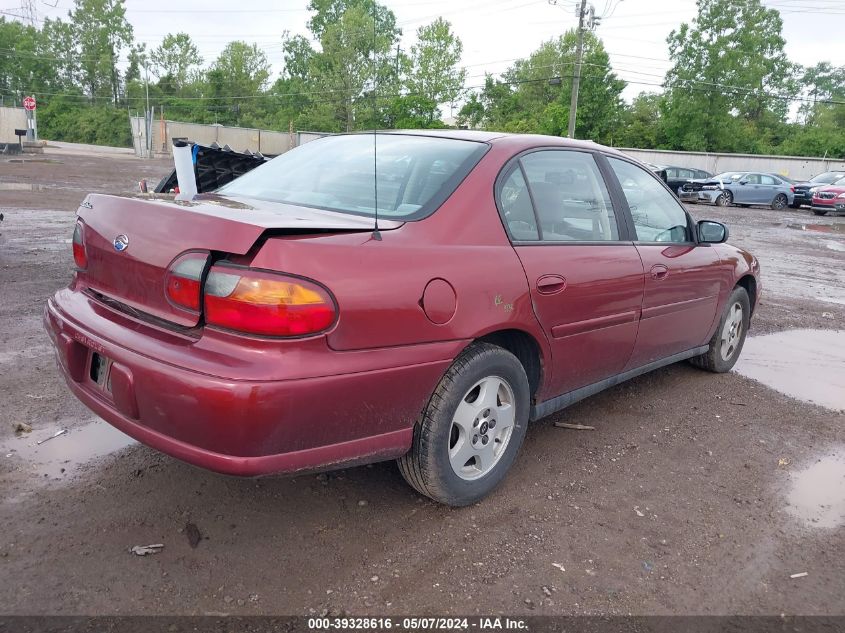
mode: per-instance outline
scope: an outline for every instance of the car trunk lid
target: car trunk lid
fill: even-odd
[[[201,195],[190,201],[90,194],[80,208],[79,216],[84,224],[83,238],[88,261],[86,269],[78,273],[78,281],[85,287],[111,300],[180,326],[193,327],[199,323],[200,315],[175,306],[167,298],[165,288],[167,271],[174,260],[188,251],[207,251],[218,257],[229,255],[246,255],[264,235],[372,231],[373,221],[369,218],[279,203],[230,198],[211,194]],[[379,220],[379,229],[388,230],[401,226],[401,222]]]

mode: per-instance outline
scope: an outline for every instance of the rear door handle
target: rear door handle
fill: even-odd
[[[564,290],[566,286],[566,279],[559,275],[543,275],[536,281],[536,288],[538,293],[546,295],[556,294]]]
[[[655,264],[651,269],[651,276],[656,280],[661,280],[665,279],[669,275],[669,271],[668,267],[662,264]]]

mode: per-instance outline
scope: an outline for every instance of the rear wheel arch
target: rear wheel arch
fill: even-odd
[[[535,397],[542,384],[544,372],[543,354],[539,343],[535,337],[523,330],[515,329],[505,329],[488,333],[472,341],[471,345],[478,342],[486,342],[502,348],[513,354],[521,363],[528,379],[531,396]]]

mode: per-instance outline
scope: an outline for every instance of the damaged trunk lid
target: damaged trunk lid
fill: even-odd
[[[92,194],[82,203],[78,214],[83,224],[84,247],[87,255],[87,267],[77,272],[77,283],[101,296],[157,318],[185,327],[194,327],[200,322],[201,314],[185,310],[171,303],[166,294],[166,277],[172,263],[188,252],[208,252],[213,259],[247,255],[264,236],[271,235],[373,231],[373,219],[306,207],[205,194],[188,201]],[[383,230],[398,228],[402,222],[380,220],[379,227]],[[291,262],[289,272],[296,272],[296,262]]]

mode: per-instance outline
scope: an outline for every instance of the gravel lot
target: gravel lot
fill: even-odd
[[[40,317],[45,299],[70,279],[73,212],[86,192],[132,191],[142,177],[154,182],[170,169],[169,163],[65,147],[37,157],[0,161],[0,359],[0,614],[478,614],[845,614],[845,439],[841,375],[845,376],[845,299],[845,217],[816,217],[805,211],[690,206],[693,215],[727,222],[735,244],[750,248],[761,260],[765,290],[752,326],[754,338],[738,374],[711,375],[682,363],[633,380],[533,425],[512,474],[491,498],[471,508],[449,509],[419,497],[406,486],[393,463],[294,478],[236,479],[201,471],[128,441],[97,419],[71,396],[57,372]],[[164,543],[161,553],[140,558],[129,553],[131,546]],[[554,420],[594,425],[594,432],[555,428]],[[65,427],[69,432],[37,448],[34,443]],[[31,424],[32,433],[15,436],[17,423]],[[747,375],[779,386],[777,392]]]

